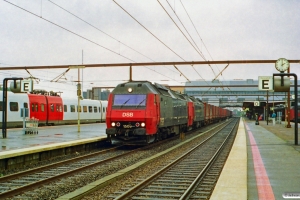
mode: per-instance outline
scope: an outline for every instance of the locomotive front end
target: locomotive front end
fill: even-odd
[[[107,126],[106,132],[108,140],[112,143],[117,142],[137,144],[147,144],[153,142],[155,139],[155,135],[157,131],[157,115],[155,105],[155,95],[149,91],[149,88],[147,87],[147,83],[135,82],[130,82],[130,83],[118,85],[110,95],[109,97],[108,104],[107,118],[106,122]]]

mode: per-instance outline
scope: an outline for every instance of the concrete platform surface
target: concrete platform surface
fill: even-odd
[[[286,128],[284,123],[280,124],[268,124],[264,121],[257,125],[252,121],[245,120],[245,125],[247,133],[248,169],[248,199],[285,199],[282,197],[288,194],[296,193],[300,194],[300,159],[299,146],[294,145],[294,123],[292,123],[292,128]],[[257,153],[253,151],[253,146],[258,148],[262,163],[257,163]],[[266,185],[268,184],[261,169],[261,165],[264,166],[270,187]],[[252,135],[255,143],[250,142]],[[274,194],[270,196],[271,191]]]
[[[1,144],[0,152],[26,148],[42,146],[52,144],[58,144],[58,143],[74,141],[84,139],[92,138],[102,136],[106,136],[105,132],[106,124],[104,123],[96,123],[92,124],[80,124],[80,132],[78,132],[78,128],[77,124],[75,125],[53,126],[46,126],[38,128],[38,134],[24,134],[21,128],[7,129],[7,138],[3,138],[1,133],[0,140],[0,146]]]

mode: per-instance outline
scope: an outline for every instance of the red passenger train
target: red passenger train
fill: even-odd
[[[108,102],[106,121],[107,127],[106,132],[108,140],[112,143],[116,141],[128,143],[141,144],[146,144],[172,136],[191,129],[198,128],[204,125],[223,120],[232,116],[232,112],[228,110],[206,103],[201,102],[200,100],[171,90],[157,83],[153,84],[147,81],[133,81],[131,82],[119,84],[112,92],[109,97]]]
[[[80,101],[80,107],[78,106],[78,102],[77,98],[65,98],[58,96],[53,96],[37,94],[17,93],[8,92],[7,105],[7,128],[19,127],[23,127],[23,119],[21,116],[21,108],[28,108],[28,118],[35,118],[39,120],[39,125],[50,125],[69,124],[73,124],[77,123],[78,117],[78,110],[80,113],[80,119],[81,123],[105,122],[106,113],[107,101],[91,100],[84,99]],[[0,114],[3,110],[2,105],[3,95],[1,91],[0,96]],[[2,128],[2,113],[0,116],[0,123]]]

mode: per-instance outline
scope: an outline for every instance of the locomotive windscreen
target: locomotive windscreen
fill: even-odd
[[[113,106],[145,106],[146,104],[146,95],[142,94],[115,94],[114,97]]]

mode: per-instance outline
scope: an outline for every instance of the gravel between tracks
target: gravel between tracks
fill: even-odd
[[[78,175],[67,178],[58,182],[51,183],[51,184],[37,189],[33,192],[27,192],[23,194],[9,199],[15,199],[19,197],[27,198],[32,199],[55,199],[67,193],[69,193],[88,184],[106,176],[114,173],[129,166],[130,166],[147,157],[149,157],[173,146],[181,142],[178,138],[177,140],[167,142],[158,147],[145,151],[141,151],[133,156],[126,156],[123,161],[119,162],[118,165],[107,165],[99,167],[94,168],[91,170],[83,172],[84,176],[78,174]],[[133,180],[138,176],[134,173],[143,174],[147,176],[157,170],[158,166],[162,167],[166,165],[166,161],[171,159],[182,153],[185,149],[190,148],[191,144],[186,147],[182,147],[173,153],[169,155],[165,155],[163,159],[157,160],[150,166],[140,169],[136,172],[131,173],[126,179],[131,183],[133,183]],[[106,189],[100,191],[100,193],[88,199],[104,199],[106,192],[114,190],[113,188],[122,185],[119,181],[115,186],[106,187]],[[186,139],[194,136],[194,134],[186,135]],[[210,128],[211,126],[202,129],[201,132],[202,132]],[[128,182],[124,182],[124,184],[128,184]],[[199,141],[192,141],[196,143]]]
[[[98,199],[96,200],[109,199],[114,199],[109,197],[111,194],[117,191],[120,191],[121,188],[128,188],[132,187],[138,183],[140,181],[137,179],[143,179],[152,175],[167,165],[176,158],[180,156],[185,152],[189,150],[193,147],[197,145],[200,141],[204,141],[202,137],[200,137],[187,144],[184,145],[171,152],[164,155],[161,159],[151,162],[151,165],[148,165],[141,167],[134,171],[130,174],[117,181],[83,198],[83,200],[89,200],[94,199],[92,200]]]

